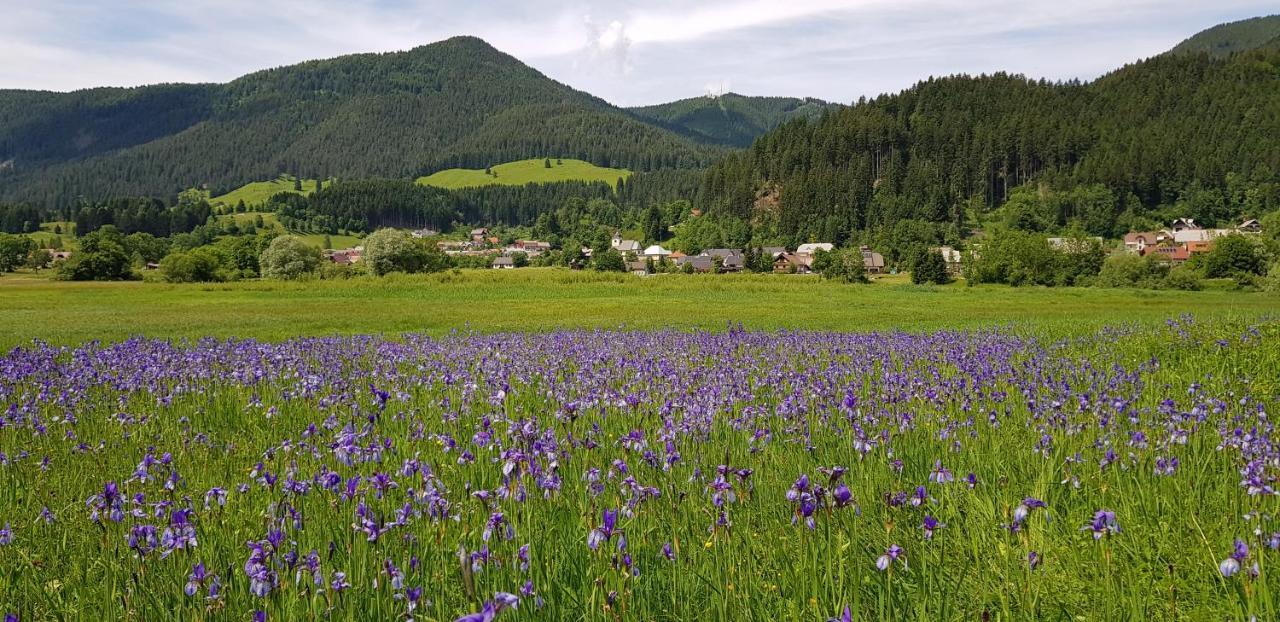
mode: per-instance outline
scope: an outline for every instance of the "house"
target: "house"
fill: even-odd
[[[611,247],[615,250],[623,254],[632,253],[639,253],[641,250],[640,242],[633,240],[626,240],[622,239],[620,231],[616,231],[611,241]]]
[[[1261,230],[1261,223],[1256,219],[1247,219],[1236,227],[1236,231],[1242,233],[1259,233]]]
[[[1150,253],[1156,258],[1156,260],[1169,265],[1177,265],[1183,263],[1189,259],[1191,254],[1187,247],[1182,245],[1161,245],[1151,249]]]
[[[946,246],[934,249],[943,256],[947,273],[953,275],[961,273],[963,261],[963,256],[961,252],[949,246]]]
[[[885,261],[882,255],[873,251],[869,247],[863,246],[860,249],[862,254],[864,266],[864,271],[869,274],[882,274],[885,270]]]
[[[774,272],[783,273],[790,273],[807,274],[811,272],[810,261],[796,254],[784,253],[773,259],[773,268]]]
[[[1124,243],[1126,251],[1141,255],[1145,254],[1147,248],[1162,244],[1173,239],[1173,233],[1168,231],[1154,231],[1152,232],[1133,232],[1127,233],[1124,237]]]
[[[701,256],[710,257],[713,262],[718,258],[722,269],[726,271],[739,271],[745,268],[745,257],[741,249],[714,248],[704,250]]]
[[[550,250],[551,246],[550,243],[531,240],[518,240],[503,250],[504,254],[510,254],[518,252],[523,253],[529,257],[537,257]]]
[[[49,254],[52,262],[67,261],[72,255],[71,251],[59,250],[50,250]]]
[[[672,252],[656,244],[645,248],[641,255],[644,259],[651,259],[655,261],[661,261],[668,258],[672,255]]]
[[[423,228],[411,232],[411,236],[419,239],[436,236],[440,234],[439,231],[429,228]]]
[[[782,255],[787,252],[786,247],[771,247],[767,246],[759,249],[761,256],[768,256],[770,259],[775,260]]]
[[[338,265],[351,265],[361,261],[363,253],[363,246],[350,249],[329,251],[326,253],[330,261]]]
[[[489,233],[487,228],[477,228],[470,231],[469,237],[473,242],[482,243],[484,242]]]
[[[805,257],[813,257],[820,250],[827,252],[833,251],[834,245],[830,243],[806,243],[798,246],[795,254]]]
[[[1208,241],[1199,241],[1189,242],[1183,245],[1187,249],[1188,253],[1193,255],[1195,254],[1206,253],[1212,250],[1214,243],[1211,239]]]
[[[710,272],[714,270],[714,262],[712,257],[702,255],[697,256],[688,256],[682,257],[676,260],[676,266],[683,270],[686,265],[692,265],[692,269],[696,272]]]
[[[626,268],[628,272],[638,276],[645,276],[649,274],[648,265],[647,261],[631,261],[626,263]]]
[[[1172,222],[1172,231],[1175,233],[1186,230],[1190,230],[1201,229],[1195,222],[1194,219],[1188,218],[1179,218]]]
[[[512,257],[503,255],[495,258],[492,263],[491,268],[494,269],[514,269],[515,265]]]

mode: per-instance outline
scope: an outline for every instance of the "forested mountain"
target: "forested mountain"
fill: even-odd
[[[1263,48],[1280,49],[1280,15],[1264,16],[1218,25],[1200,32],[1182,42],[1171,50],[1170,54],[1187,54],[1206,53],[1216,57],[1224,57],[1235,53]]]
[[[1203,54],[1160,56],[1126,66],[1091,83],[1053,83],[1004,74],[930,79],[900,93],[862,101],[814,120],[791,121],[758,139],[750,150],[730,156],[707,171],[701,203],[709,214],[751,224],[755,237],[795,241],[850,241],[870,231],[888,231],[921,224],[932,238],[972,228],[993,209],[1026,210],[1026,228],[1053,230],[1078,225],[1096,235],[1117,235],[1129,227],[1153,223],[1175,212],[1209,225],[1280,206],[1280,51],[1259,50],[1222,59]],[[1032,189],[1011,206],[1001,207],[1019,186]]]
[[[282,171],[313,178],[410,177],[447,167],[480,167],[504,161],[543,156],[582,158],[597,164],[643,171],[703,166],[723,152],[648,123],[597,98],[554,81],[478,39],[459,37],[404,52],[346,56],[257,72],[222,85],[164,85],[126,89],[96,89],[67,93],[0,91],[0,200],[25,200],[52,207],[67,205],[80,197],[165,196],[196,184],[207,184],[215,194],[250,181],[273,178]]]
[[[641,117],[702,142],[733,147],[748,147],[755,138],[786,121],[798,118],[815,118],[838,105],[811,98],[744,96],[732,92],[718,96],[707,96],[685,99],[663,104],[628,109]]]

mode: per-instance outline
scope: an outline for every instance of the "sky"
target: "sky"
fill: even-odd
[[[476,35],[557,80],[620,105],[642,105],[729,91],[751,95],[810,96],[843,103],[902,89],[930,76],[1005,71],[1056,80],[1091,79],[1132,61],[1160,53],[1198,31],[1218,23],[1278,12],[1273,0],[601,0],[0,0],[0,88],[67,90],[98,86],[131,86],[164,82],[224,82],[254,70],[352,53],[407,49],[457,35]]]

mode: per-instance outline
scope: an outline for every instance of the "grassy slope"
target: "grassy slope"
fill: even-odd
[[[284,231],[283,227],[280,223],[276,214],[271,212],[248,212],[244,213],[227,214],[218,217],[222,219],[234,219],[241,226],[256,222],[256,216],[262,216],[265,226]],[[328,236],[333,249],[343,249],[358,246],[361,242],[361,238],[353,235],[335,234]],[[301,238],[308,243],[318,247],[325,248],[324,241],[327,235],[323,234],[295,233],[290,234]]]
[[[722,329],[733,322],[757,329],[795,328],[852,330],[961,328],[1013,323],[1064,331],[1131,322],[1156,322],[1180,314],[1251,317],[1280,311],[1280,296],[1261,293],[974,287],[925,288],[881,283],[865,286],[846,286],[786,275],[663,276],[648,279],[547,269],[530,269],[510,272],[470,271],[432,275],[299,283],[257,282],[211,285],[173,285],[142,283],[65,283],[18,275],[0,277],[0,349],[39,338],[59,343],[77,343],[93,339],[116,340],[135,334],[167,338],[207,336],[279,339],[297,335],[423,332],[438,334],[469,327],[481,331],[546,330],[562,327],[664,327]]]
[[[225,194],[210,198],[210,204],[216,207],[233,207],[243,200],[246,205],[250,207],[263,204],[272,196],[281,192],[295,193],[309,195],[316,190],[316,180],[310,179],[302,179],[302,192],[297,192],[294,187],[294,176],[282,175],[274,180],[249,183]]]
[[[613,185],[620,178],[626,178],[632,173],[628,170],[602,167],[580,160],[573,159],[551,160],[552,168],[546,168],[544,159],[539,158],[504,163],[491,167],[497,176],[486,175],[484,169],[449,169],[416,179],[417,183],[451,189],[489,185],[522,185],[532,183],[548,183],[566,181],[604,182]]]

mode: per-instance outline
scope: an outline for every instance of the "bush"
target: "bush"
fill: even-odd
[[[861,250],[857,249],[842,249],[829,252],[819,250],[815,256],[812,268],[824,279],[833,280],[848,283],[866,283],[865,266]]]
[[[28,256],[36,250],[35,242],[30,238],[22,235],[13,235],[5,233],[0,233],[0,273],[9,272],[25,264],[28,260]]]
[[[1163,286],[1168,289],[1191,291],[1197,291],[1203,288],[1203,284],[1201,278],[1198,272],[1189,266],[1184,265],[1172,269],[1164,279]]]
[[[1205,257],[1202,263],[1206,277],[1211,278],[1234,276],[1238,274],[1263,275],[1265,267],[1265,260],[1257,245],[1251,240],[1242,235],[1234,234],[1216,239],[1213,248]]]
[[[382,276],[392,272],[405,272],[409,273],[417,271],[419,262],[419,248],[408,233],[396,229],[384,228],[376,231],[366,237],[364,241],[364,253],[363,260],[374,275]]]
[[[307,244],[298,237],[286,235],[273,239],[267,249],[262,252],[259,261],[262,273],[264,277],[289,280],[302,278],[315,272],[323,260],[320,250]]]
[[[1134,287],[1156,289],[1167,286],[1165,280],[1169,273],[1168,267],[1155,259],[1154,254],[1143,257],[1131,254],[1122,254],[1107,257],[1094,284],[1099,287],[1121,288]]]
[[[925,247],[918,247],[911,262],[911,279],[913,283],[918,284],[930,283],[937,284],[945,284],[950,282],[950,276],[947,272],[945,259],[939,251],[929,249]]]
[[[160,263],[160,271],[165,280],[171,282],[219,282],[229,280],[238,275],[228,273],[225,258],[210,247],[205,246],[189,251],[177,251],[166,256]]]
[[[63,280],[85,281],[94,280],[126,280],[135,278],[131,268],[131,254],[127,249],[125,238],[117,228],[111,225],[106,225],[80,239],[80,250],[59,266],[57,277]]]
[[[597,271],[602,271],[623,272],[626,268],[624,258],[618,251],[610,249],[595,256],[593,261],[594,267]]]

